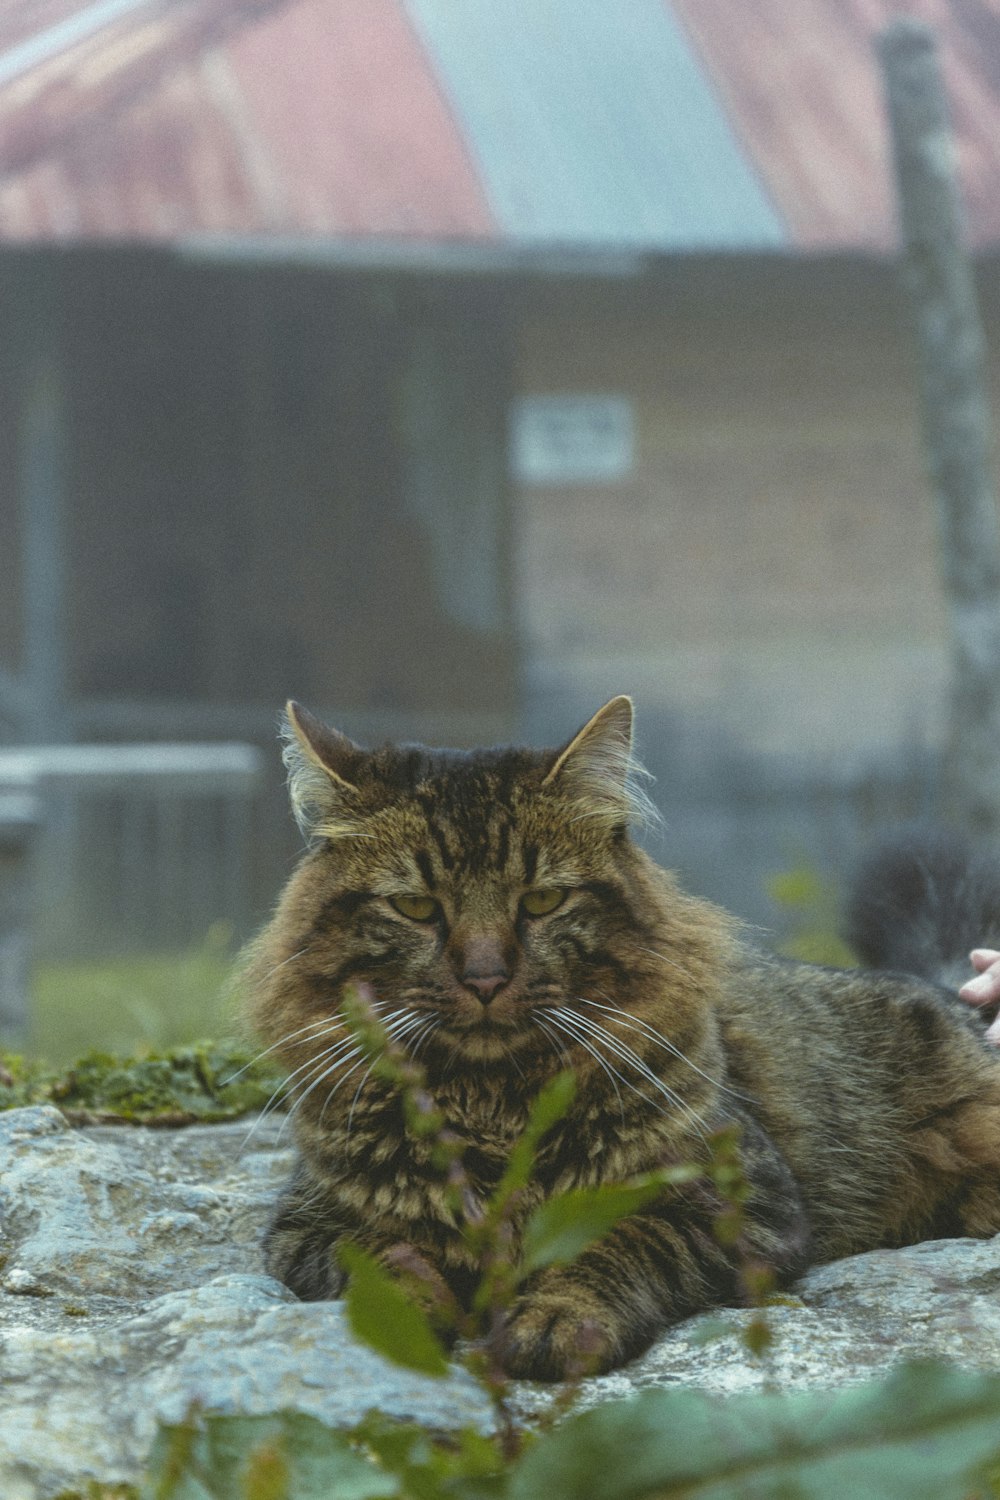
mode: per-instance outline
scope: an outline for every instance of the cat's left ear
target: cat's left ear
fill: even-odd
[[[302,832],[307,838],[349,836],[356,833],[362,820],[362,797],[355,782],[366,753],[344,735],[328,727],[298,703],[289,700],[285,712],[283,759],[288,771],[289,790],[293,813]]]
[[[621,694],[605,704],[558,754],[543,783],[566,791],[579,806],[581,816],[591,816],[616,826],[648,814],[648,799],[637,789],[635,780],[637,769],[632,752],[633,726],[633,704],[629,697]]]

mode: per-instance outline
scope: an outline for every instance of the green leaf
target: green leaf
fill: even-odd
[[[570,1263],[589,1245],[606,1234],[618,1221],[658,1196],[663,1191],[662,1184],[639,1186],[612,1185],[570,1190],[547,1200],[532,1213],[525,1227],[520,1275],[524,1276],[545,1266]]]
[[[391,1500],[400,1493],[398,1482],[356,1452],[346,1434],[330,1429],[313,1417],[295,1411],[256,1417],[210,1416],[188,1423],[160,1427],[150,1456],[146,1478],[140,1490],[140,1500],[332,1500]]]
[[[497,1500],[505,1494],[504,1462],[498,1444],[492,1439],[470,1428],[436,1439],[417,1425],[393,1420],[378,1413],[371,1413],[354,1431],[383,1468],[398,1478],[402,1493],[410,1500]]]
[[[532,1174],[536,1152],[542,1138],[568,1111],[575,1093],[575,1077],[571,1071],[564,1070],[551,1079],[540,1091],[535,1100],[524,1130],[512,1149],[507,1167],[492,1199],[492,1206],[504,1206],[512,1195],[527,1184]]]
[[[837,1391],[737,1396],[721,1399],[690,1391],[648,1391],[627,1402],[611,1403],[570,1418],[527,1452],[511,1474],[510,1500],[636,1500],[655,1495],[658,1500],[771,1500],[780,1495],[812,1500],[985,1500],[992,1492],[985,1481],[976,1481],[1000,1457],[1000,1376],[967,1373],[937,1363],[904,1365],[883,1382]]]
[[[691,1165],[649,1174],[630,1183],[569,1190],[545,1201],[532,1213],[525,1227],[519,1276],[524,1276],[545,1266],[570,1263],[590,1244],[604,1235],[620,1220],[656,1198],[667,1188],[690,1181],[701,1174],[698,1167]]]
[[[344,1243],[338,1249],[338,1256],[349,1276],[345,1296],[349,1324],[356,1336],[379,1353],[401,1366],[432,1376],[442,1376],[448,1373],[448,1360],[423,1308],[406,1295],[396,1280],[385,1271],[374,1258],[355,1245]]]

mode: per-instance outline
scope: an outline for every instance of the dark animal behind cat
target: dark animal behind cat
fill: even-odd
[[[287,757],[293,806],[311,844],[248,958],[249,1016],[290,1071],[298,1163],[267,1235],[267,1266],[306,1300],[335,1296],[343,1283],[334,1248],[346,1236],[391,1264],[416,1257],[462,1301],[478,1277],[427,1144],[407,1133],[397,1093],[368,1068],[339,1013],[345,986],[365,981],[391,1038],[422,1062],[434,1100],[465,1147],[464,1166],[480,1196],[495,1187],[540,1086],[569,1063],[579,1080],[572,1110],[546,1137],[519,1222],[542,1197],[704,1157],[708,1133],[737,1122],[750,1192],[741,1244],[724,1248],[712,1230],[722,1202],[703,1178],[631,1215],[568,1267],[542,1270],[526,1282],[505,1326],[504,1362],[512,1375],[559,1379],[582,1363],[606,1370],[640,1353],[668,1324],[707,1306],[741,1297],[740,1264],[763,1259],[786,1279],[810,1262],[942,1234],[987,1235],[1000,1231],[1000,1063],[981,1042],[977,1020],[935,985],[898,975],[837,971],[784,962],[756,952],[727,913],[686,893],[634,843],[628,827],[642,807],[631,758],[632,704],[614,698],[561,750],[438,751],[408,745],[365,751],[290,704]]]

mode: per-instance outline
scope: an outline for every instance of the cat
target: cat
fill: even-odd
[[[569,1265],[534,1272],[508,1312],[499,1347],[508,1374],[551,1381],[586,1367],[603,1372],[638,1356],[670,1323],[743,1296],[742,1267],[764,1261],[783,1284],[812,1263],[944,1235],[988,1236],[1000,1230],[1000,1061],[982,1041],[983,1020],[934,983],[905,975],[817,968],[758,953],[729,914],[687,893],[636,844],[629,828],[647,809],[632,754],[632,701],[615,697],[561,749],[432,750],[410,744],[367,751],[289,703],[286,756],[293,809],[310,845],[250,952],[245,979],[251,1024],[289,1068],[298,1161],[265,1237],[266,1267],[306,1301],[336,1296],[344,1285],[335,1247],[348,1238],[392,1266],[414,1258],[466,1304],[478,1277],[427,1143],[407,1132],[397,1091],[370,1070],[338,1013],[342,995],[359,980],[369,986],[387,1033],[425,1068],[429,1092],[464,1149],[464,1167],[475,1195],[491,1192],[542,1084],[569,1062],[578,1081],[570,1111],[545,1137],[513,1231],[545,1196],[705,1158],[709,1133],[738,1124],[748,1194],[739,1244],[727,1246],[713,1230],[724,1203],[706,1176],[669,1191],[620,1222]]]

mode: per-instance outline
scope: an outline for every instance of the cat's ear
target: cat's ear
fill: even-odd
[[[630,697],[621,694],[604,705],[557,755],[542,784],[562,789],[578,804],[580,816],[590,816],[615,826],[636,819],[648,819],[651,808],[649,800],[637,785],[637,776],[644,774],[634,759],[632,751],[633,725],[633,706]]]
[[[307,838],[349,836],[357,834],[361,820],[361,798],[354,779],[364,758],[364,752],[343,734],[329,728],[298,703],[290,700],[286,706],[282,735],[285,742],[283,757],[288,773],[289,792],[293,813],[302,832]]]

